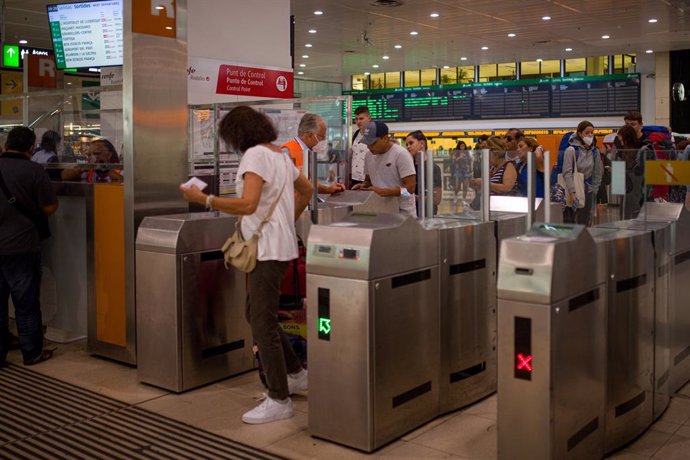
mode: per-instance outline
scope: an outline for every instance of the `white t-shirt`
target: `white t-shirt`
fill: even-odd
[[[361,181],[365,181],[365,160],[368,153],[369,153],[368,146],[360,142],[363,136],[360,130],[355,139],[352,148],[351,176],[353,180]]]
[[[366,156],[365,167],[365,174],[369,176],[372,185],[383,188],[399,188],[403,186],[402,178],[416,174],[413,159],[407,150],[398,144],[393,143],[390,149],[386,153],[377,155],[370,153]],[[401,196],[399,208],[401,213],[409,215],[413,217],[417,217],[414,195],[405,198]]]
[[[294,224],[295,203],[294,198],[294,181],[298,178],[300,173],[287,154],[276,152],[264,146],[259,145],[248,149],[241,158],[236,180],[237,194],[240,198],[243,194],[244,180],[243,175],[248,172],[256,174],[264,180],[259,203],[255,213],[243,217],[241,226],[243,237],[248,239],[255,234],[258,227],[268,213],[275,200],[279,200],[269,220],[264,226],[259,236],[257,260],[264,261],[268,260],[287,261],[294,259],[298,256],[296,235]]]

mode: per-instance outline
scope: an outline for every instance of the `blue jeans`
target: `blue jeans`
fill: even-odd
[[[40,305],[41,253],[26,253],[15,255],[0,255],[0,364],[4,362],[9,348],[8,309],[9,299],[11,294],[14,307],[19,340],[24,361],[32,360],[41,354],[43,350],[43,338],[42,321]]]

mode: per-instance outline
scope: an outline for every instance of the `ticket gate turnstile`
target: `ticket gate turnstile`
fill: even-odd
[[[669,314],[669,305],[671,294],[670,282],[671,282],[672,259],[671,226],[666,222],[659,222],[635,220],[626,220],[622,221],[605,223],[598,226],[602,228],[625,229],[633,231],[651,231],[655,257],[654,274],[654,302],[655,306],[654,321],[654,393],[653,416],[655,420],[663,413],[670,401],[670,376],[671,368]]]
[[[435,218],[423,221],[422,226],[437,234],[439,251],[441,343],[440,412],[445,413],[463,407],[496,392],[496,242],[494,234],[494,223],[459,219]]]
[[[309,430],[312,435],[366,451],[372,451],[437,416],[439,409],[439,376],[440,354],[439,339],[438,242],[435,233],[424,230],[416,220],[397,214],[352,214],[338,223],[312,226],[307,249],[308,332],[309,390]]]
[[[600,459],[603,455],[605,378],[605,308],[607,295],[601,257],[597,256],[595,243],[584,226],[535,224],[526,235],[502,241],[498,280],[498,324],[499,338],[498,361],[498,459]]]
[[[651,232],[595,227],[588,229],[597,244],[597,253],[605,259],[608,292],[607,299],[607,358],[604,451],[610,452],[619,448],[645,431],[653,421],[654,385],[654,250]]]
[[[655,203],[649,202],[644,205],[637,220],[642,221],[668,222],[671,228],[671,242],[672,248],[670,270],[669,329],[671,370],[669,380],[669,389],[672,393],[677,391],[690,380],[690,307],[690,286],[688,282],[690,278],[690,213],[683,204],[669,203]]]
[[[206,212],[145,217],[139,228],[136,243],[137,287],[136,292],[137,372],[139,381],[177,392],[184,391],[247,371],[254,367],[251,330],[245,318],[245,274],[236,270],[226,270],[220,249],[235,225],[237,217],[216,212]]]

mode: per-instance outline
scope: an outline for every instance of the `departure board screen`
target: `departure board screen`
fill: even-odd
[[[363,104],[368,106],[373,119],[389,122],[479,119],[532,118],[606,115],[619,115],[631,110],[640,110],[640,74],[622,74],[590,77],[549,78],[528,80],[500,81],[424,87],[388,89],[365,91],[347,91],[343,93],[353,97],[353,109]]]
[[[123,65],[123,0],[110,0],[48,5],[47,8],[51,35],[54,47],[56,65],[58,69],[89,67],[114,66]]]

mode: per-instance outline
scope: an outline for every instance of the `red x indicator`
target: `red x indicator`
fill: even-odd
[[[521,370],[531,372],[532,370],[531,359],[532,361],[532,355],[528,355],[526,356],[520,353],[518,354],[517,355],[517,370]]]

